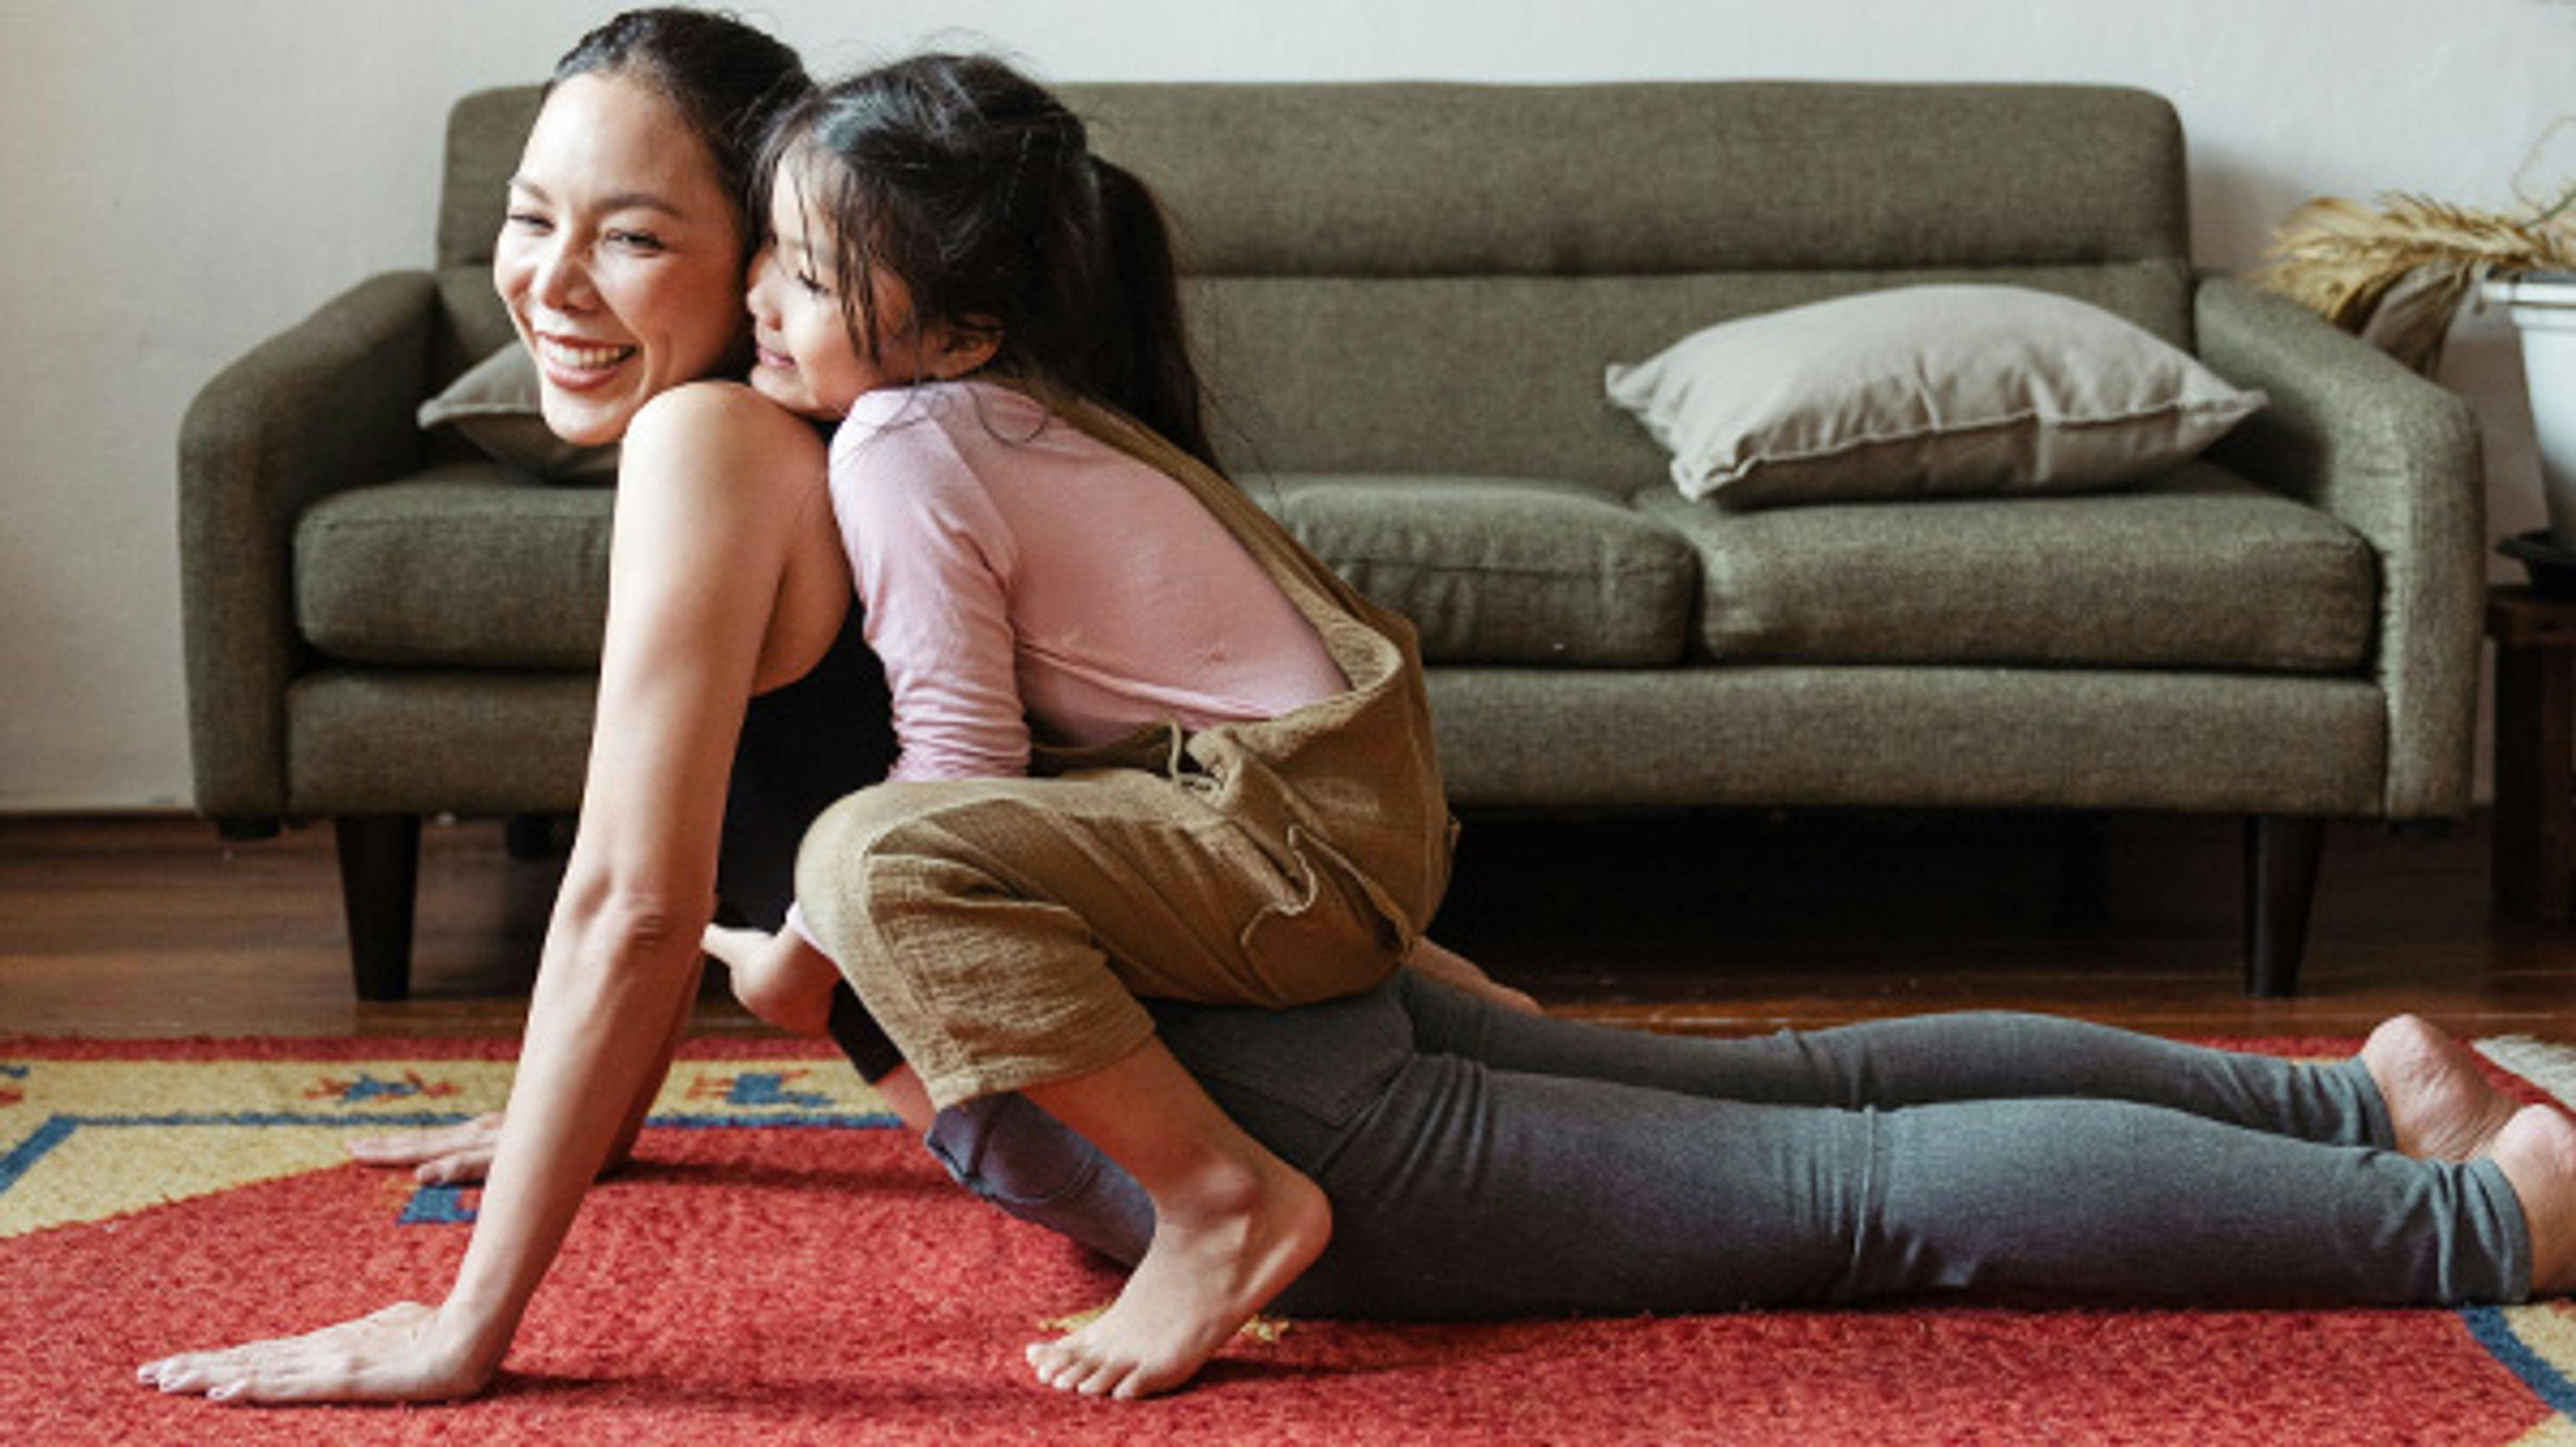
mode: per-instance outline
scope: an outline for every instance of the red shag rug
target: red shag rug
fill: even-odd
[[[163,1396],[134,1382],[135,1365],[172,1351],[303,1329],[444,1289],[464,1249],[474,1196],[345,1163],[340,1144],[359,1128],[452,1119],[500,1099],[514,1042],[373,1040],[117,1044],[0,1040],[0,1444],[70,1444],[675,1443],[1689,1443],[1758,1442],[2479,1443],[2576,1441],[2576,1314],[2564,1304],[2472,1311],[2158,1311],[1951,1306],[1447,1326],[1302,1322],[1237,1342],[1185,1393],[1138,1405],[1066,1399],[1029,1381],[1020,1347],[1115,1293],[1117,1278],[1082,1253],[957,1192],[838,1061],[781,1041],[696,1042],[682,1052],[632,1171],[595,1191],[491,1395],[454,1407],[240,1409]],[[2576,1074],[2576,1051],[2524,1042],[2481,1042],[2501,1077],[2535,1101]],[[2287,1054],[2345,1054],[2351,1041],[2249,1042]]]

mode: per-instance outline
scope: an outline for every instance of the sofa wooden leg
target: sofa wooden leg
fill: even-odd
[[[421,826],[419,814],[337,816],[334,823],[345,913],[357,996],[363,1001],[393,1001],[407,998]]]
[[[2244,964],[2247,994],[2257,997],[2286,997],[2294,994],[2305,945],[2324,838],[2324,819],[2304,816],[2250,815],[2245,824]]]
[[[2109,918],[2109,873],[2108,820],[2104,814],[2071,814],[2058,823],[2059,875],[2058,914],[2063,921],[2075,925],[2098,925]]]
[[[505,848],[508,858],[517,862],[541,862],[559,857],[564,853],[557,827],[557,816],[546,814],[519,814],[510,816],[505,825]]]

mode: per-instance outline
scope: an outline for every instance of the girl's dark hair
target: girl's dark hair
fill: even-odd
[[[622,75],[641,81],[672,104],[711,157],[724,195],[736,206],[747,253],[757,233],[750,180],[760,142],[781,111],[811,91],[812,83],[794,49],[730,14],[675,7],[626,10],[585,35],[557,63],[545,91],[580,75]]]
[[[915,336],[934,326],[994,335],[999,343],[988,368],[1044,391],[1052,389],[1113,406],[1215,468],[1204,422],[1202,388],[1187,349],[1169,233],[1151,191],[1132,174],[1091,154],[1083,122],[1046,89],[989,55],[925,54],[850,77],[809,95],[786,112],[761,149],[755,188],[764,197],[787,170],[837,234],[833,264],[845,319],[860,352],[876,360],[882,302],[870,274],[879,267],[909,294]]]

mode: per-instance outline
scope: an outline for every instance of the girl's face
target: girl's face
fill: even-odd
[[[703,147],[672,106],[647,86],[615,73],[574,76],[554,88],[536,122],[509,190],[509,211],[494,253],[494,282],[521,339],[538,361],[543,415],[550,429],[570,443],[594,444],[617,440],[646,401],[669,387],[717,372],[740,348],[740,222]]]
[[[819,419],[839,419],[867,391],[959,377],[990,360],[996,341],[939,327],[915,329],[908,295],[899,280],[880,268],[871,274],[879,336],[873,359],[851,336],[837,272],[838,239],[823,216],[808,203],[811,160],[791,155],[778,169],[770,198],[771,241],[753,262],[748,295],[757,356],[751,378],[754,388],[792,411]]]

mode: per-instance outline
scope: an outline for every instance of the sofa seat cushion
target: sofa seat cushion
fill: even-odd
[[[1636,494],[1637,507],[1688,536],[1703,564],[1700,646],[1717,660],[2171,668],[2320,673],[2354,670],[2369,658],[2376,621],[2377,564],[2367,543],[2330,515],[2254,485],[2213,464],[2198,461],[2114,495],[1895,502],[1738,512],[1687,500],[1662,486]]]
[[[299,631],[313,647],[343,660],[382,664],[549,668],[596,666],[605,618],[613,491],[543,485],[528,474],[493,462],[443,466],[394,483],[333,494],[314,504],[298,522],[294,548],[295,607]]]
[[[1676,663],[1687,651],[1697,565],[1690,544],[1670,528],[1597,489],[1573,482],[1511,478],[1407,475],[1293,475],[1250,481],[1246,489],[1305,546],[1364,594],[1415,623],[1426,663],[1503,663],[1636,667]]]

